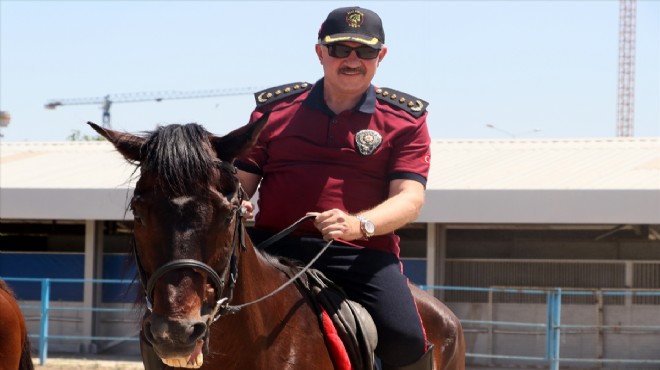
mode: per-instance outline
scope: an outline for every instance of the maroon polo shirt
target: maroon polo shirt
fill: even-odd
[[[242,170],[261,175],[258,205],[259,211],[255,217],[255,227],[276,233],[284,229],[310,211],[319,212],[337,208],[352,214],[372,208],[387,199],[390,181],[396,179],[413,179],[425,185],[430,165],[430,139],[426,122],[427,113],[422,111],[417,118],[408,111],[377,96],[375,87],[371,86],[355,108],[337,115],[330,111],[323,99],[323,79],[320,79],[312,88],[276,101],[259,105],[252,114],[250,122],[254,122],[266,112],[271,111],[268,121],[251,151],[236,160],[235,165]],[[391,233],[363,240],[354,240],[352,244],[399,254],[399,237]],[[300,226],[295,234],[321,236],[311,221]],[[362,152],[356,143],[356,135],[359,143],[366,144]],[[373,140],[379,135],[383,138],[379,145],[372,145],[379,140]]]

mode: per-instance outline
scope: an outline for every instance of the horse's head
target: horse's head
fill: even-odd
[[[134,217],[134,251],[141,281],[145,290],[148,310],[142,323],[143,335],[163,361],[170,366],[198,368],[202,365],[204,352],[208,351],[209,328],[220,305],[231,291],[232,267],[236,260],[237,244],[241,244],[243,229],[240,210],[243,194],[232,164],[233,159],[252,145],[267,119],[266,115],[256,123],[242,127],[222,137],[212,135],[197,124],[163,126],[144,137],[102,128],[89,122],[95,130],[111,142],[126,159],[139,165],[140,173],[130,204]]]

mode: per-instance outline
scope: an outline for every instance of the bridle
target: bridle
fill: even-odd
[[[161,266],[149,277],[143,267],[137,251],[137,241],[133,240],[133,253],[141,284],[143,288],[147,307],[150,313],[153,309],[154,291],[156,283],[163,275],[174,270],[187,269],[201,270],[205,272],[213,284],[218,298],[209,317],[208,324],[216,321],[224,312],[221,307],[227,306],[233,295],[233,291],[238,277],[237,260],[237,250],[240,245],[241,250],[246,250],[245,241],[245,229],[242,222],[243,214],[241,204],[245,194],[236,175],[237,171],[233,164],[220,160],[220,169],[232,174],[237,190],[231,200],[236,204],[227,220],[229,224],[234,220],[234,231],[231,244],[231,250],[229,260],[222,274],[218,274],[212,267],[200,261],[193,259],[179,259],[173,260]],[[223,296],[226,287],[227,295]],[[227,283],[224,278],[228,277]]]
[[[234,220],[234,231],[231,244],[231,251],[229,259],[222,274],[218,274],[212,267],[200,261],[193,259],[177,259],[160,266],[148,279],[137,252],[137,242],[133,241],[133,252],[140,280],[143,287],[147,308],[151,312],[153,308],[153,293],[157,281],[165,274],[171,271],[190,268],[204,271],[215,286],[217,299],[207,323],[208,326],[226,314],[238,312],[243,308],[260,302],[275,295],[294,282],[308,270],[328,248],[332,244],[332,240],[328,241],[325,245],[313,259],[285,283],[270,293],[253,301],[233,306],[229,305],[233,296],[233,291],[238,278],[238,264],[237,250],[246,251],[245,236],[246,231],[243,225],[243,211],[241,205],[245,195],[236,175],[237,170],[231,163],[220,161],[221,169],[231,173],[236,185],[237,191],[231,201],[237,200],[237,205],[231,214],[227,219],[229,223]],[[262,249],[286,236],[296,229],[302,222],[314,218],[314,216],[304,216],[285,229],[260,243],[257,248]],[[228,293],[223,296],[226,287]],[[229,277],[228,281],[224,282],[227,275]]]

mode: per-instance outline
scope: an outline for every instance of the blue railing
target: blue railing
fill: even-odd
[[[581,363],[599,363],[647,365],[660,365],[660,360],[652,359],[640,359],[566,358],[560,357],[560,337],[562,329],[597,328],[603,328],[603,325],[561,325],[561,319],[562,297],[571,295],[594,296],[594,290],[563,290],[559,288],[530,289],[518,288],[484,288],[453,286],[432,286],[420,285],[423,290],[462,291],[493,293],[508,293],[542,295],[546,296],[547,313],[545,323],[537,323],[473,320],[460,318],[462,325],[469,324],[516,327],[541,328],[545,330],[546,344],[545,357],[466,353],[467,358],[497,359],[536,362],[544,362],[548,364],[550,370],[559,370],[560,362]],[[639,291],[598,289],[596,293],[605,296],[651,296],[660,297],[660,291]],[[654,325],[618,325],[617,328],[622,329],[626,328],[631,329],[644,330],[650,332],[660,331],[660,326]]]
[[[40,319],[39,334],[29,334],[30,338],[39,338],[38,353],[39,360],[41,365],[45,365],[48,353],[48,340],[73,340],[106,341],[138,341],[139,337],[105,336],[60,335],[50,335],[48,330],[50,315],[52,311],[69,311],[116,312],[133,312],[133,308],[110,308],[92,307],[72,306],[62,307],[51,306],[51,285],[55,283],[68,283],[72,284],[89,283],[114,284],[134,284],[134,280],[104,279],[86,279],[52,278],[23,278],[1,277],[0,278],[9,282],[22,282],[39,283],[41,286],[41,297],[39,306],[25,305],[20,305],[21,310],[38,310]]]
[[[572,295],[594,295],[594,291],[574,290],[569,290],[557,288],[537,289],[511,288],[483,288],[452,286],[432,286],[420,285],[424,290],[463,291],[494,293],[509,293],[535,295],[546,295],[546,318],[544,323],[500,321],[472,320],[461,318],[462,325],[487,325],[495,327],[524,327],[545,330],[546,344],[544,357],[487,354],[479,353],[468,353],[467,358],[511,360],[536,363],[540,362],[547,363],[551,370],[558,370],[561,362],[582,363],[602,363],[648,365],[660,365],[660,360],[642,359],[564,358],[560,357],[560,337],[562,329],[603,328],[603,325],[571,325],[561,324],[562,297]],[[21,305],[22,310],[38,310],[40,319],[39,333],[30,335],[30,337],[39,339],[38,354],[40,365],[45,365],[48,354],[48,341],[56,339],[61,340],[118,341],[138,341],[138,337],[62,335],[50,335],[48,331],[50,314],[55,311],[129,312],[134,312],[134,308],[115,308],[59,306],[51,306],[51,285],[55,283],[71,283],[75,284],[88,283],[113,284],[135,284],[134,280],[102,279],[78,279],[22,278],[0,277],[6,281],[39,283],[41,288],[40,306]],[[598,294],[605,296],[649,296],[660,297],[660,291],[640,291],[598,290]],[[648,325],[640,326],[624,326],[618,325],[617,328],[626,328],[639,330],[660,331],[660,326]]]

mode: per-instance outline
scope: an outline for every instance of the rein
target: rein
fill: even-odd
[[[239,311],[243,308],[263,301],[275,295],[297,280],[301,276],[309,270],[312,266],[328,248],[332,243],[332,239],[326,243],[326,244],[313,259],[285,283],[270,293],[253,301],[238,305],[233,306],[229,305],[224,305],[220,314],[218,317],[224,314],[231,313],[235,313]],[[280,240],[298,227],[302,222],[315,217],[316,216],[304,216],[295,222],[287,228],[272,236],[258,245],[257,248],[261,249],[274,243],[275,242]]]

